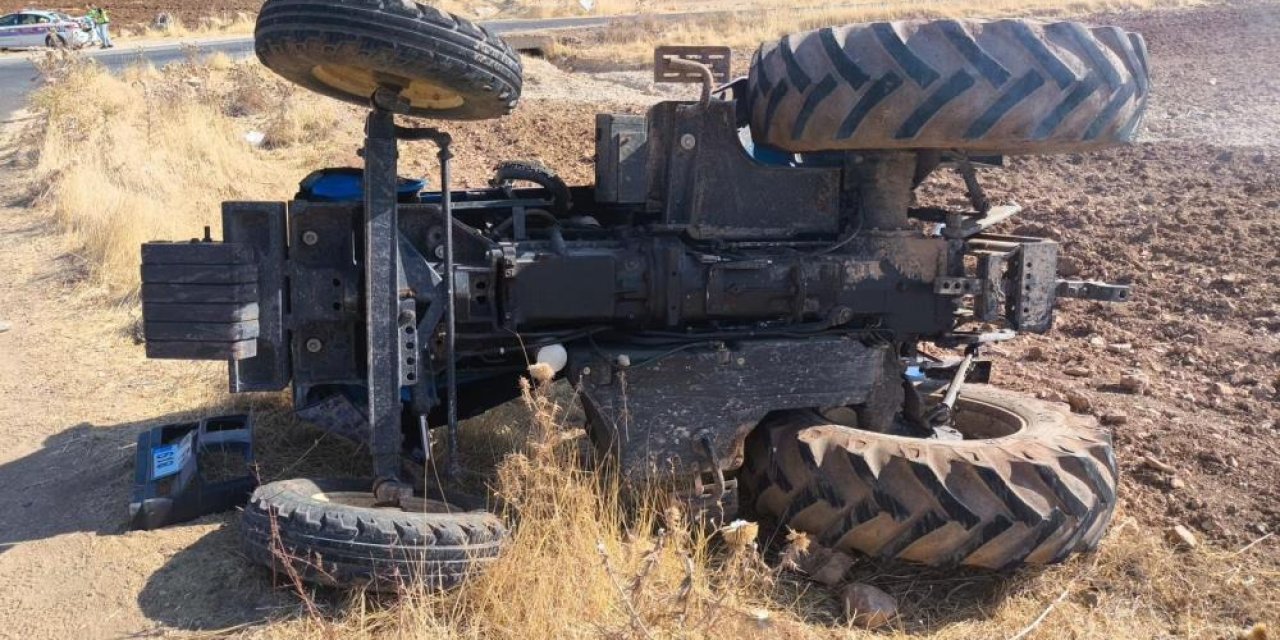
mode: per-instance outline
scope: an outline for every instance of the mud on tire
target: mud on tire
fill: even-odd
[[[755,140],[791,152],[848,149],[940,148],[1005,153],[1050,153],[1085,150],[1131,141],[1145,111],[1149,88],[1146,45],[1141,36],[1115,27],[1090,28],[1075,22],[1042,23],[1025,20],[945,20],[875,23],[823,29],[789,36],[758,49],[749,76],[750,124]]]
[[[508,114],[516,106],[522,87],[522,66],[518,55],[505,41],[478,25],[413,0],[267,0],[255,26],[255,52],[264,65],[290,81],[321,94],[365,106],[380,83],[402,87],[401,95],[409,100],[409,114],[436,119],[471,120],[493,118]]]
[[[962,565],[995,570],[1061,561],[1073,552],[1094,549],[1107,527],[1115,506],[1116,465],[1109,436],[1093,419],[1068,413],[1065,408],[981,385],[967,385],[957,408],[956,427],[967,436],[963,441],[928,440],[880,434],[827,423],[815,410],[774,414],[748,438],[746,464],[740,477],[743,506],[765,522],[809,533],[826,546],[886,560],[898,560],[940,567]]]
[[[444,589],[458,584],[468,573],[496,557],[507,531],[498,517],[481,509],[465,510],[475,504],[451,504],[459,499],[454,496],[446,513],[444,502],[427,501],[426,512],[374,507],[368,479],[292,479],[263,485],[254,492],[244,511],[242,522],[242,544],[250,559],[283,573],[294,571],[307,583],[344,587],[366,586],[372,590],[392,590],[403,584],[421,582]]]

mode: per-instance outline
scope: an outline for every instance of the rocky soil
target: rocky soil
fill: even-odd
[[[1200,535],[1227,545],[1241,545],[1280,528],[1280,219],[1280,80],[1280,59],[1275,54],[1280,37],[1280,5],[1259,3],[1181,12],[1100,16],[1093,22],[1118,24],[1144,34],[1151,50],[1154,94],[1140,144],[1099,154],[1010,158],[1007,169],[983,175],[994,202],[1016,201],[1027,209],[1009,231],[1049,237],[1062,243],[1062,276],[1130,283],[1134,293],[1127,306],[1067,300],[1051,334],[1026,337],[996,348],[995,382],[1072,404],[1114,426],[1122,477],[1123,509],[1162,529],[1185,523]],[[924,197],[963,203],[963,187],[953,178],[928,184]]]

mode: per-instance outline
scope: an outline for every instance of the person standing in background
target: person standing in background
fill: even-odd
[[[113,47],[109,34],[109,28],[110,18],[105,8],[91,4],[89,7],[88,15],[94,22],[99,40],[103,49],[109,48]]]

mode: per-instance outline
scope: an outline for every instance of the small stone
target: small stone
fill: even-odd
[[[842,584],[844,576],[855,562],[851,556],[843,552],[822,547],[817,547],[801,557],[798,563],[801,569],[812,581],[832,587]]]
[[[1046,357],[1044,350],[1039,346],[1030,346],[1025,353],[1025,359],[1029,361],[1044,361]]]
[[[1067,392],[1067,401],[1072,411],[1078,413],[1088,413],[1092,408],[1092,403],[1089,397],[1078,391],[1072,390]]]
[[[1080,271],[1079,263],[1073,258],[1066,256],[1060,256],[1058,262],[1058,274],[1064,277],[1070,277],[1078,275]]]
[[[1100,348],[1104,348],[1107,344],[1104,338],[1095,335],[1088,339],[1089,344],[1094,347]]]
[[[1210,389],[1211,394],[1224,397],[1230,396],[1234,394],[1234,389],[1230,386],[1221,382],[1216,382],[1211,384]]]
[[[1173,527],[1170,531],[1170,539],[1177,547],[1188,549],[1192,549],[1196,547],[1198,543],[1196,536],[1185,526],[1180,524]]]
[[[1074,377],[1088,377],[1092,375],[1091,369],[1081,366],[1077,366],[1075,367],[1068,367],[1063,371],[1066,375]]]
[[[1150,380],[1146,375],[1139,372],[1131,372],[1122,375],[1119,382],[1119,386],[1125,391],[1132,394],[1141,395],[1145,394],[1150,386]]]
[[[843,600],[846,617],[855,624],[872,629],[886,626],[897,614],[897,603],[895,598],[883,591],[873,586],[861,583],[854,583],[847,586],[843,592]]]
[[[1169,474],[1172,474],[1176,472],[1176,468],[1150,455],[1147,455],[1142,458],[1144,465],[1154,470]]]
[[[1180,490],[1185,489],[1186,485],[1185,481],[1180,478],[1176,476],[1170,479],[1169,484],[1170,488],[1174,490]]]
[[[0,333],[6,333],[11,329],[11,325],[8,323],[0,320]]]
[[[1111,412],[1102,415],[1100,418],[1101,424],[1108,426],[1119,426],[1127,423],[1128,419],[1127,414],[1120,412]]]
[[[1132,352],[1133,348],[1132,343],[1113,343],[1108,345],[1107,346],[1107,351],[1119,354]]]
[[[1038,398],[1051,402],[1066,403],[1066,397],[1059,391],[1052,389],[1045,389],[1035,392]]]

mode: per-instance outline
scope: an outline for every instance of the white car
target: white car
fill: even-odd
[[[47,11],[27,10],[0,17],[0,49],[43,47],[66,47],[79,48],[93,40],[92,31],[85,29],[85,22],[62,13]]]

